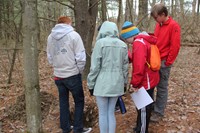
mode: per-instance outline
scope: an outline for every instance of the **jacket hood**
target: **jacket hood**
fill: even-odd
[[[142,33],[138,33],[140,34],[136,36],[135,39],[139,39],[142,38],[151,44],[156,44],[157,40],[157,37],[153,36],[155,35],[150,35],[146,32],[140,32]]]
[[[67,24],[56,24],[54,28],[52,29],[51,34],[52,37],[57,40],[61,39],[63,37],[70,32],[74,30],[72,26]]]
[[[118,37],[119,36],[119,32],[116,24],[112,22],[106,21],[101,25],[101,26],[98,34],[96,40],[98,40],[102,38],[104,38],[108,36],[113,37]]]

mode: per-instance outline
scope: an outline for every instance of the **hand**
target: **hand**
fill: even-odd
[[[139,88],[136,87],[136,88],[131,85],[130,84],[129,91],[128,89],[129,93],[137,92]]]
[[[94,89],[89,89],[90,95],[93,96],[93,93]]]
[[[163,68],[167,67],[165,64],[166,61],[164,59],[161,63],[161,67]]]
[[[139,88],[135,88],[133,87],[134,92],[136,92],[140,89]]]

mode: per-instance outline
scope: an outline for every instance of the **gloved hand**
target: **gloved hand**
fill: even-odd
[[[94,89],[89,89],[90,95],[93,96],[93,93]]]
[[[126,85],[125,87],[124,85],[124,93],[126,93],[127,89]]]
[[[124,93],[126,93],[127,89],[127,84],[124,84]]]

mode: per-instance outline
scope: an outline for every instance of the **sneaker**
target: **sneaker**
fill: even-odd
[[[93,128],[83,128],[83,129],[82,133],[90,133],[92,129]]]
[[[70,126],[70,131],[68,131],[68,132],[63,130],[63,132],[61,133],[70,133],[72,131],[73,127],[74,126]]]
[[[152,113],[152,116],[150,117],[150,121],[155,122],[159,122],[162,118],[163,116],[157,113]]]

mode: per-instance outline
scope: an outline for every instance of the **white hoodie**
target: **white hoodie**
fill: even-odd
[[[52,29],[51,33],[48,37],[47,42],[47,56],[49,63],[53,66],[54,70],[54,76],[61,78],[66,78],[71,76],[76,75],[83,72],[85,66],[86,60],[85,48],[84,47],[83,42],[80,36],[77,32],[76,33],[71,25],[63,24],[56,24],[54,28]]]

